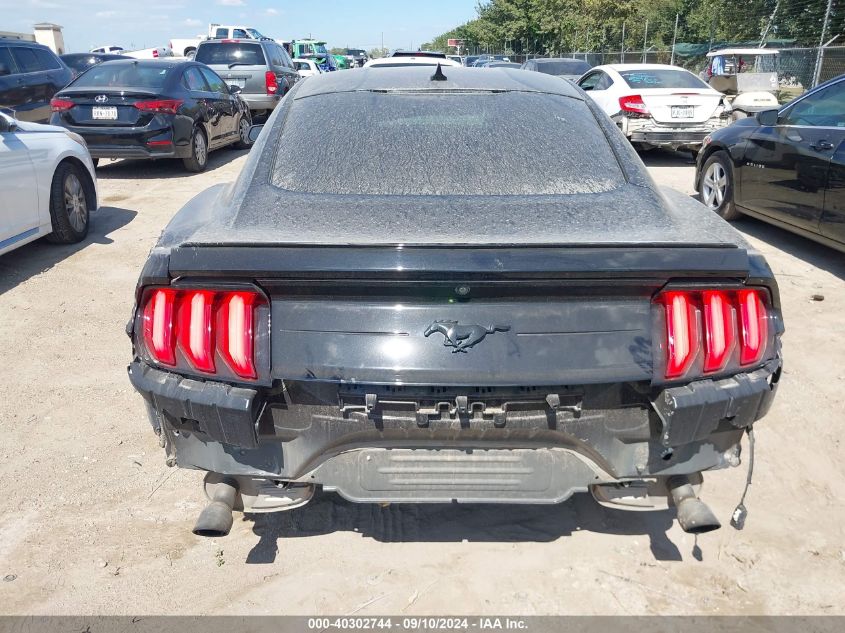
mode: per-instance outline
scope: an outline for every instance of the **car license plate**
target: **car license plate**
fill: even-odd
[[[226,81],[228,85],[232,86],[236,86],[242,89],[245,87],[245,80],[243,79],[236,79],[232,78],[234,79],[227,79]]]
[[[117,109],[116,107],[110,107],[94,106],[92,109],[92,118],[96,120],[115,120],[118,118]]]
[[[692,118],[694,115],[694,106],[671,106],[671,118]]]

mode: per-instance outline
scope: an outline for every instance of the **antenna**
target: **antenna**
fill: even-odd
[[[431,77],[431,81],[445,81],[448,79],[443,72],[442,68],[440,63],[438,63],[435,73]]]

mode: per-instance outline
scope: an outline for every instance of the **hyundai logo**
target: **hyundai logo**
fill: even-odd
[[[108,96],[106,95],[99,95],[94,98],[95,103],[106,103],[108,100]]]

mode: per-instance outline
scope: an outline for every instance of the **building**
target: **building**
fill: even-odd
[[[38,23],[33,26],[34,32],[34,40],[39,43],[51,48],[57,55],[61,55],[65,53],[65,48],[62,31],[62,27],[58,25],[50,23]]]

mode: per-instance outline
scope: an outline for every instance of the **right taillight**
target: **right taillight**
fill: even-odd
[[[661,307],[662,339],[658,346],[665,350],[662,363],[665,380],[673,380],[720,373],[753,365],[764,359],[769,345],[769,312],[767,306],[768,292],[760,289],[672,290],[661,293],[654,301]]]
[[[251,290],[225,290],[154,288],[144,292],[140,313],[143,345],[147,358],[156,364],[214,376],[229,376],[250,380],[256,380],[259,374],[256,359],[257,311],[268,304],[261,293]]]
[[[266,93],[269,95],[273,95],[277,94],[278,90],[278,81],[276,75],[273,71],[266,71],[265,76]]]

